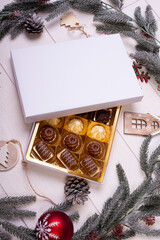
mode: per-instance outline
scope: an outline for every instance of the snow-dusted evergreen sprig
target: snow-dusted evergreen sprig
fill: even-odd
[[[50,211],[67,211],[68,210],[73,206],[71,202],[67,201],[66,201],[64,202],[63,202],[59,204],[58,204],[55,206],[48,209],[47,212]]]
[[[70,215],[69,216],[72,222],[75,221],[77,221],[80,217],[79,213],[77,212],[74,213]]]
[[[37,201],[36,200],[36,197],[34,196],[22,196],[18,197],[8,197],[0,198],[0,207],[5,206],[11,206],[15,205],[14,206],[27,204],[33,202]]]
[[[122,0],[110,0],[110,2],[120,9],[122,8],[123,4],[124,1]]]
[[[160,82],[160,60],[159,56],[156,56],[158,55],[151,52],[143,51],[139,51],[134,54],[130,54],[131,58],[133,58],[137,61],[139,62],[144,66],[145,66],[148,72],[155,77],[155,79],[159,84]]]
[[[37,239],[35,234],[34,230],[20,226],[21,227],[18,227],[9,222],[3,221],[5,222],[0,222],[0,224],[4,230],[8,232],[14,236],[15,236],[20,239],[23,240],[35,240]]]
[[[155,32],[156,32],[158,28],[157,29],[157,25],[156,21],[152,12],[152,9],[150,5],[149,4],[146,8],[145,15],[145,19],[142,15],[141,12],[141,8],[139,7],[138,6],[135,10],[135,18],[137,23],[142,29],[143,31],[143,29],[154,36],[155,36]]]
[[[10,219],[13,218],[11,219],[16,218],[23,218],[25,217],[30,218],[36,216],[36,213],[32,211],[24,210],[19,210],[12,208],[1,208],[0,206],[0,218]]]
[[[146,10],[146,20],[148,27],[149,32],[153,35],[155,35],[155,34],[158,29],[156,21],[154,16],[152,12],[152,9],[150,5],[147,5]]]
[[[0,240],[11,240],[11,235],[7,234],[9,233],[3,232],[0,230]]]
[[[119,24],[113,25],[115,24],[111,25],[113,24],[97,24],[96,26],[96,30],[102,32],[106,34],[108,33],[109,34],[123,33],[126,32],[124,33],[132,31],[136,28],[130,23],[126,23],[128,24]]]
[[[130,22],[130,17],[127,16],[115,11],[107,10],[106,11],[102,10],[101,12],[96,15],[95,16],[93,20],[97,22],[110,23],[119,23],[124,24],[122,23],[126,24],[129,20]]]
[[[148,138],[145,139],[141,146],[140,151],[140,164],[141,168],[145,173],[148,178],[149,171],[148,173],[149,170],[148,157],[148,151],[150,150],[148,150],[150,142],[151,142],[152,136],[150,135],[149,134]]]
[[[145,217],[160,216],[160,194],[155,194],[153,190],[159,187],[160,176],[156,174],[153,179],[152,177],[155,165],[157,159],[160,155],[160,146],[156,148],[153,152],[149,158],[148,155],[148,150],[149,144],[151,140],[151,136],[148,136],[143,143],[140,150],[140,158],[141,166],[142,170],[146,172],[146,177],[140,186],[131,193],[129,191],[129,185],[124,171],[121,165],[117,165],[117,173],[120,185],[115,192],[112,197],[107,200],[104,205],[100,215],[95,214],[89,218],[87,220],[84,224],[73,236],[73,240],[81,239],[82,240],[88,239],[91,233],[96,232],[99,240],[112,240],[118,238],[113,234],[113,230],[116,226],[123,225],[128,229],[122,232],[119,239],[126,239],[133,236],[137,233],[140,233],[151,236],[160,236],[160,229],[156,230],[146,227],[139,225],[140,221]]]

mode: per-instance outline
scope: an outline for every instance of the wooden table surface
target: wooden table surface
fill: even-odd
[[[144,178],[144,173],[140,170],[139,159],[139,149],[144,137],[140,136],[126,135],[123,132],[123,112],[128,111],[142,113],[146,113],[150,112],[156,115],[160,115],[160,92],[157,91],[157,84],[152,77],[148,83],[140,82],[144,95],[143,101],[134,104],[123,106],[121,112],[113,144],[112,149],[103,184],[89,183],[91,192],[89,199],[84,205],[79,206],[75,205],[70,212],[78,211],[80,215],[80,220],[74,225],[75,230],[79,228],[89,216],[96,212],[99,213],[105,200],[112,195],[118,185],[118,181],[116,173],[116,164],[121,163],[129,180],[130,186],[132,191],[141,183]],[[32,124],[25,124],[22,113],[16,88],[10,61],[10,50],[23,47],[47,44],[54,44],[57,42],[67,41],[87,37],[79,31],[69,31],[64,27],[60,25],[60,16],[56,19],[48,23],[44,22],[46,26],[43,33],[39,36],[32,36],[24,32],[11,41],[10,35],[5,36],[0,42],[0,140],[5,140],[16,139],[21,142],[24,152],[26,151]],[[28,165],[27,169],[30,180],[37,192],[50,198],[57,203],[64,201],[64,183],[66,175],[56,172],[32,165]],[[19,150],[19,160],[16,166],[10,170],[5,172],[0,172],[0,196],[13,196],[30,195],[34,194],[28,183],[24,170],[21,164],[21,155]],[[147,4],[151,5],[159,27],[157,34],[158,39],[160,35],[160,4],[158,0],[125,0],[123,10],[128,15],[133,16],[136,7],[140,5],[143,13]],[[52,204],[41,198],[37,197],[37,201],[23,208],[36,211],[38,215],[32,219],[20,219],[13,222],[17,225],[27,226],[33,229],[38,219]],[[92,36],[99,35],[96,31],[92,19],[92,15],[71,10],[85,27],[86,33]],[[122,37],[125,46],[128,53],[134,53],[136,42],[128,37]],[[156,135],[153,139],[150,147],[150,151],[154,150],[160,141],[160,135]],[[147,239],[160,239],[138,235],[131,239]],[[0,0],[0,8],[11,1],[9,0]],[[12,238],[15,240],[18,238]]]

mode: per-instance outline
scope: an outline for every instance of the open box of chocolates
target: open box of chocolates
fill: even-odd
[[[120,111],[120,107],[111,108],[102,110],[64,117],[46,120],[35,123],[28,149],[26,155],[26,159],[27,161],[41,165],[70,174],[88,179],[99,183],[103,181],[104,175],[108,160],[119,115]]]

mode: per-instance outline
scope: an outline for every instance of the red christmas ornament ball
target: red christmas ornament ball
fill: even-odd
[[[51,211],[42,215],[39,219],[36,225],[35,232],[36,230],[36,236],[38,240],[71,240],[71,239],[73,235],[73,224],[69,217],[63,212],[59,211]]]

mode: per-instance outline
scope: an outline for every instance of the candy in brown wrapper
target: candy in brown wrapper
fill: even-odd
[[[63,150],[58,154],[57,155],[58,158],[67,169],[72,170],[76,168],[78,164],[78,160],[77,159],[68,149],[65,149]]]
[[[57,129],[49,125],[45,125],[41,128],[40,133],[40,138],[44,141],[48,143],[52,142],[52,143],[56,141],[58,137],[58,134]]]
[[[100,172],[100,168],[99,167],[96,163],[92,158],[91,156],[86,156],[82,158],[80,162],[80,164],[85,171],[89,174],[89,176],[93,177],[99,173]]]
[[[104,154],[105,149],[104,151],[104,145],[102,143],[95,140],[91,140],[87,142],[86,141],[85,148],[86,153],[93,157],[98,159],[102,158],[102,157]]]
[[[39,143],[35,145],[33,149],[35,152],[39,157],[42,161],[47,161],[53,158],[54,156],[53,152],[49,149],[46,143],[42,141],[39,142]]]
[[[65,134],[62,138],[62,143],[64,146],[65,147],[72,151],[76,152],[77,151],[80,149],[82,142],[81,144],[81,140],[79,136],[75,134],[71,133],[69,133]]]
[[[98,110],[96,114],[96,118],[95,121],[105,124],[106,124],[110,121],[111,115],[111,114],[110,110]]]

